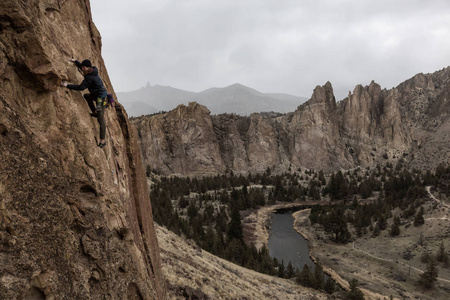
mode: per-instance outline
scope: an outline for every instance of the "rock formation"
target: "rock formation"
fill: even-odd
[[[145,163],[149,169],[164,174],[195,174],[222,173],[227,171],[242,172],[260,172],[270,168],[281,171],[299,167],[323,170],[328,172],[360,166],[372,166],[378,163],[395,162],[402,158],[412,168],[433,169],[440,163],[449,163],[450,151],[450,121],[449,117],[450,67],[431,74],[419,74],[390,90],[382,89],[375,81],[366,86],[359,85],[342,101],[336,102],[331,83],[316,87],[310,100],[299,106],[296,111],[280,116],[271,116],[267,114],[253,114],[248,117],[231,114],[211,115],[208,109],[196,103],[182,105],[167,113],[140,117],[132,120],[138,130]]]
[[[68,59],[73,58],[83,59],[88,58],[97,66],[107,89],[113,92],[101,54],[101,37],[92,21],[89,0],[73,0],[18,1],[0,0],[0,262],[0,299],[166,299],[166,294],[161,269],[159,250],[152,219],[148,188],[135,132],[122,106],[118,104],[106,112],[107,132],[107,148],[98,148],[98,121],[89,115],[89,109],[80,92],[58,87],[63,79],[78,84],[83,77]]]

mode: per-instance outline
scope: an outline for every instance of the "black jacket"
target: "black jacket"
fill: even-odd
[[[67,88],[74,90],[83,90],[87,88],[89,89],[90,94],[96,97],[106,97],[107,95],[107,91],[103,84],[102,80],[101,79],[98,74],[98,69],[94,65],[92,72],[86,75],[85,74],[85,78],[80,85],[67,85]],[[81,62],[77,61],[75,62],[79,68],[80,66]]]

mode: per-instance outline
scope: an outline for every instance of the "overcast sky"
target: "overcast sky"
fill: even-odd
[[[102,52],[115,92],[136,90],[150,83],[197,92],[213,87],[225,87],[236,82],[266,93],[286,93],[309,98],[317,85],[323,85],[330,80],[337,100],[342,100],[357,84],[368,85],[373,80],[389,90],[418,73],[431,73],[450,65],[450,1],[444,0],[221,0],[90,0],[94,21],[102,36],[103,47]]]

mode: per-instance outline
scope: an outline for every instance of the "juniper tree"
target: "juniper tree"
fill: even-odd
[[[281,264],[278,265],[278,272],[277,276],[281,278],[285,278],[286,274],[284,265],[284,261],[282,259]]]
[[[419,226],[424,224],[424,216],[423,218],[424,211],[423,207],[421,207],[414,220],[414,226]]]
[[[430,256],[429,262],[428,262],[426,271],[420,275],[419,283],[424,287],[424,288],[429,289],[433,288],[436,281],[437,281],[438,275],[437,263],[435,259],[431,257]]]
[[[345,299],[350,300],[365,300],[364,295],[360,289],[358,287],[359,284],[358,281],[359,280],[353,279],[349,281],[350,286],[350,290],[347,295]]]
[[[325,292],[329,294],[330,294],[334,293],[335,289],[335,283],[331,277],[327,277],[324,287]]]
[[[334,234],[334,241],[338,243],[346,243],[350,239],[351,235],[348,229],[347,222],[345,215],[345,210],[342,208],[333,208],[322,218],[322,224],[326,232]]]
[[[312,274],[308,265],[306,264],[304,264],[303,270],[300,272],[298,272],[296,280],[297,283],[307,287],[312,287],[313,280],[312,278]]]
[[[436,255],[436,258],[438,262],[441,262],[445,265],[443,266],[448,266],[449,262],[448,255],[445,249],[444,243],[445,242],[441,241],[440,247]]]
[[[400,219],[397,215],[396,217],[395,215],[393,223],[391,227],[390,235],[393,236],[398,236],[400,233],[400,226],[399,228],[400,223]]]
[[[320,263],[317,263],[315,266],[314,274],[313,279],[313,288],[318,290],[322,290],[324,287],[324,273]]]
[[[291,262],[290,260],[286,268],[286,278],[291,278],[295,276],[295,270]]]

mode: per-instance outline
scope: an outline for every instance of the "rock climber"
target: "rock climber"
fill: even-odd
[[[82,91],[88,88],[90,94],[84,94],[84,97],[88,104],[92,112],[90,115],[97,118],[100,126],[100,141],[98,145],[101,149],[106,146],[105,136],[106,132],[106,125],[104,115],[104,106],[107,102],[107,91],[101,79],[98,74],[98,70],[96,66],[92,66],[91,61],[87,59],[83,60],[81,63],[75,59],[70,59],[70,61],[75,63],[82,72],[84,76],[84,79],[81,84],[77,85],[69,84],[65,81],[62,81],[61,86],[66,87],[73,90],[78,90]]]

